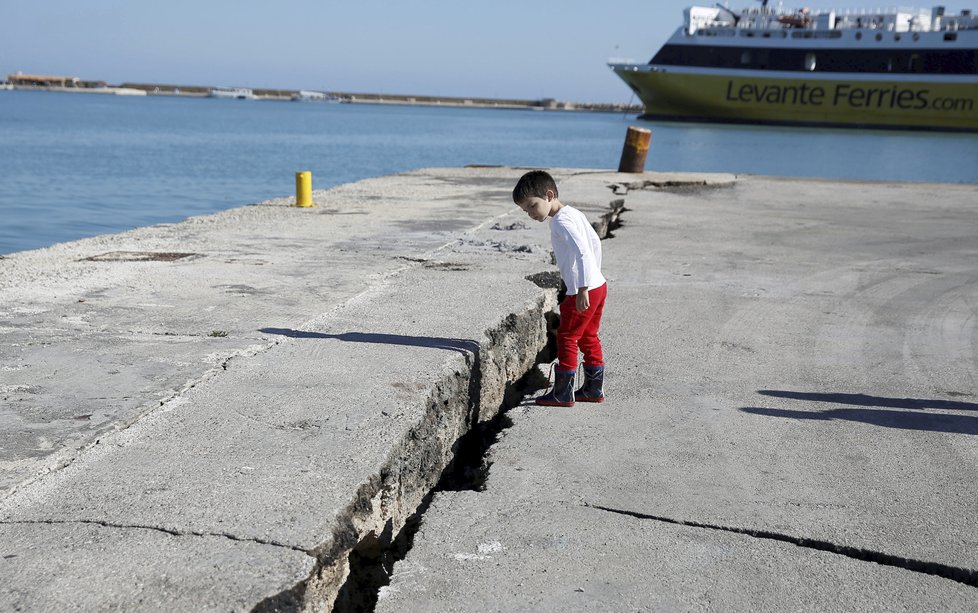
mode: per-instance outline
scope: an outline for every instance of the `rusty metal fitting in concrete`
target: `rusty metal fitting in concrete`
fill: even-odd
[[[645,163],[651,140],[651,130],[629,126],[627,132],[619,165],[618,172],[640,173],[644,171]]]

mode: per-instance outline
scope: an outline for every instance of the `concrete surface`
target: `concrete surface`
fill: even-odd
[[[363,539],[391,541],[426,498],[452,458],[460,436],[514,401],[514,383],[532,368],[547,339],[546,316],[557,300],[546,225],[532,223],[511,203],[510,192],[521,169],[420,170],[314,193],[318,208],[300,211],[281,200],[200,218],[16,254],[0,259],[0,549],[0,609],[169,610],[328,610],[348,573],[347,554]],[[555,175],[599,226],[632,178],[603,171],[556,170]],[[732,176],[682,176],[677,181],[730,183]],[[638,180],[667,181],[669,177],[648,174]]]
[[[978,607],[978,424],[978,323],[978,191],[975,187],[783,180],[757,177],[640,175],[556,169],[563,200],[581,207],[597,224],[624,200],[624,224],[605,245],[605,272],[611,284],[605,322],[609,402],[563,410],[519,404],[517,381],[539,369],[556,294],[546,224],[533,224],[509,200],[519,169],[427,169],[316,192],[317,208],[299,211],[281,200],[201,218],[21,253],[0,259],[0,610],[322,610],[372,607],[382,610],[973,610]],[[489,451],[489,480],[472,492],[437,485],[455,454],[465,455],[512,420]],[[363,570],[354,549],[395,563],[390,583]]]
[[[741,177],[732,189],[629,191],[622,226],[604,246],[609,292],[602,334],[608,368],[607,403],[555,410],[524,403],[508,413],[513,423],[490,450],[488,478],[482,491],[440,491],[433,497],[405,558],[394,565],[390,584],[381,589],[377,611],[916,610],[975,611],[978,607],[978,190],[972,186],[849,183]]]

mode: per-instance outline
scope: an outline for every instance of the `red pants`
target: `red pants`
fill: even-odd
[[[607,283],[599,287],[589,290],[589,308],[583,312],[576,311],[576,296],[567,296],[560,306],[560,324],[556,334],[557,338],[558,368],[565,371],[576,371],[578,367],[578,348],[584,355],[584,363],[588,366],[604,366],[602,349],[598,334],[607,292]]]

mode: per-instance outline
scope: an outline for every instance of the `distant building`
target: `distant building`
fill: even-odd
[[[292,101],[326,101],[330,98],[326,93],[317,91],[301,90],[291,96]]]
[[[83,86],[81,80],[77,77],[62,76],[40,75],[23,74],[18,72],[17,74],[8,75],[6,80],[15,86],[67,87],[79,87]]]

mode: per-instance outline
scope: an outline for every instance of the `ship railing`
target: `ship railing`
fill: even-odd
[[[822,11],[814,14],[803,10],[786,10],[780,7],[748,7],[742,11],[736,24],[724,17],[724,13],[707,7],[693,7],[687,9],[685,26],[689,35],[701,30],[713,29],[718,32],[725,29],[738,30],[856,30],[860,29],[893,32],[915,32],[968,30],[978,28],[978,18],[969,10],[962,10],[959,15],[946,15],[936,10],[902,7],[879,9],[846,9],[842,11]]]

